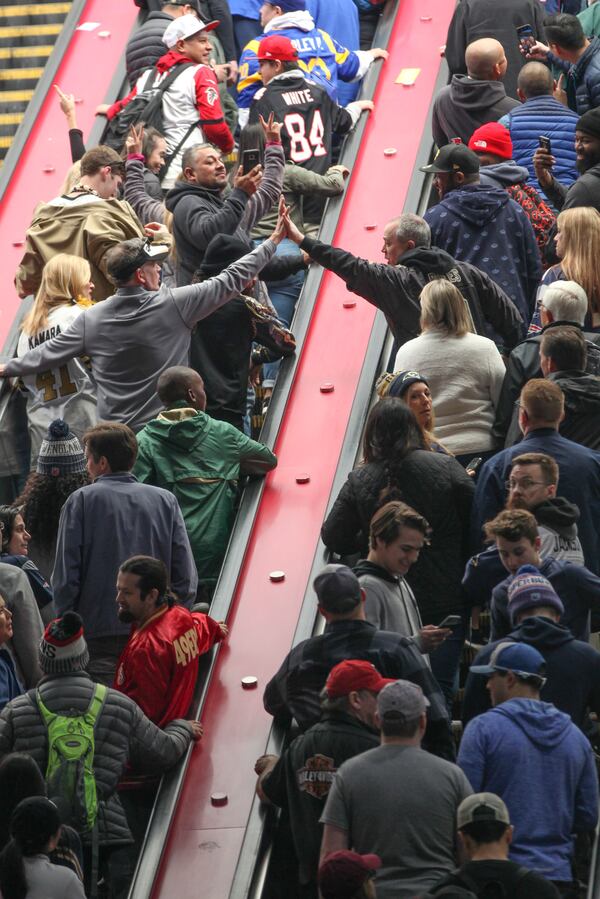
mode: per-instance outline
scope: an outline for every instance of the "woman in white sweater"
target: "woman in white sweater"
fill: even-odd
[[[434,401],[437,437],[454,455],[475,454],[492,450],[494,445],[491,433],[497,403],[505,372],[505,367],[498,350],[491,340],[473,333],[473,326],[467,303],[454,285],[442,278],[428,284],[421,293],[421,335],[400,347],[395,360],[395,370],[417,370],[427,378]]]

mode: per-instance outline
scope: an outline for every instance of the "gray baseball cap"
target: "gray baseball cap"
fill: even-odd
[[[377,705],[379,716],[383,718],[387,716],[406,721],[412,721],[418,719],[426,710],[430,704],[419,686],[409,681],[403,680],[398,680],[383,688],[378,695]]]
[[[473,823],[486,822],[499,822],[510,826],[510,819],[507,807],[501,798],[495,794],[486,792],[471,795],[462,801],[457,810],[457,828],[460,829],[466,825]]]

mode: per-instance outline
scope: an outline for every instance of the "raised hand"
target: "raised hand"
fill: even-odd
[[[126,140],[126,147],[128,155],[141,155],[142,151],[144,134],[144,126],[142,122],[141,124],[132,126]]]
[[[282,124],[274,121],[274,114],[271,110],[268,121],[265,121],[262,115],[259,116],[260,123],[265,133],[265,138],[267,142],[280,142],[280,136]]]

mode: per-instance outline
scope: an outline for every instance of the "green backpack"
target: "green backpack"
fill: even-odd
[[[107,687],[97,683],[87,711],[81,715],[60,715],[50,712],[42,701],[39,690],[36,691],[37,705],[48,732],[48,763],[46,773],[46,780],[49,797],[62,799],[68,809],[68,820],[64,821],[79,831],[93,830],[98,812],[97,790],[93,767],[95,746],[95,726],[104,704]]]

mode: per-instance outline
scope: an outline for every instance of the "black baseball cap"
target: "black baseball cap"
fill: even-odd
[[[123,242],[118,246],[125,247],[129,250],[137,252],[135,256],[131,256],[126,260],[122,258],[113,259],[110,254],[107,260],[107,268],[109,275],[119,281],[124,281],[131,277],[140,267],[149,262],[162,263],[167,257],[170,249],[164,244],[153,244],[150,240],[141,238],[134,238]]]
[[[480,167],[479,159],[476,153],[475,153],[463,144],[459,144],[451,143],[441,148],[430,165],[420,166],[420,171],[428,173],[444,173],[461,172],[466,175],[479,173]]]

